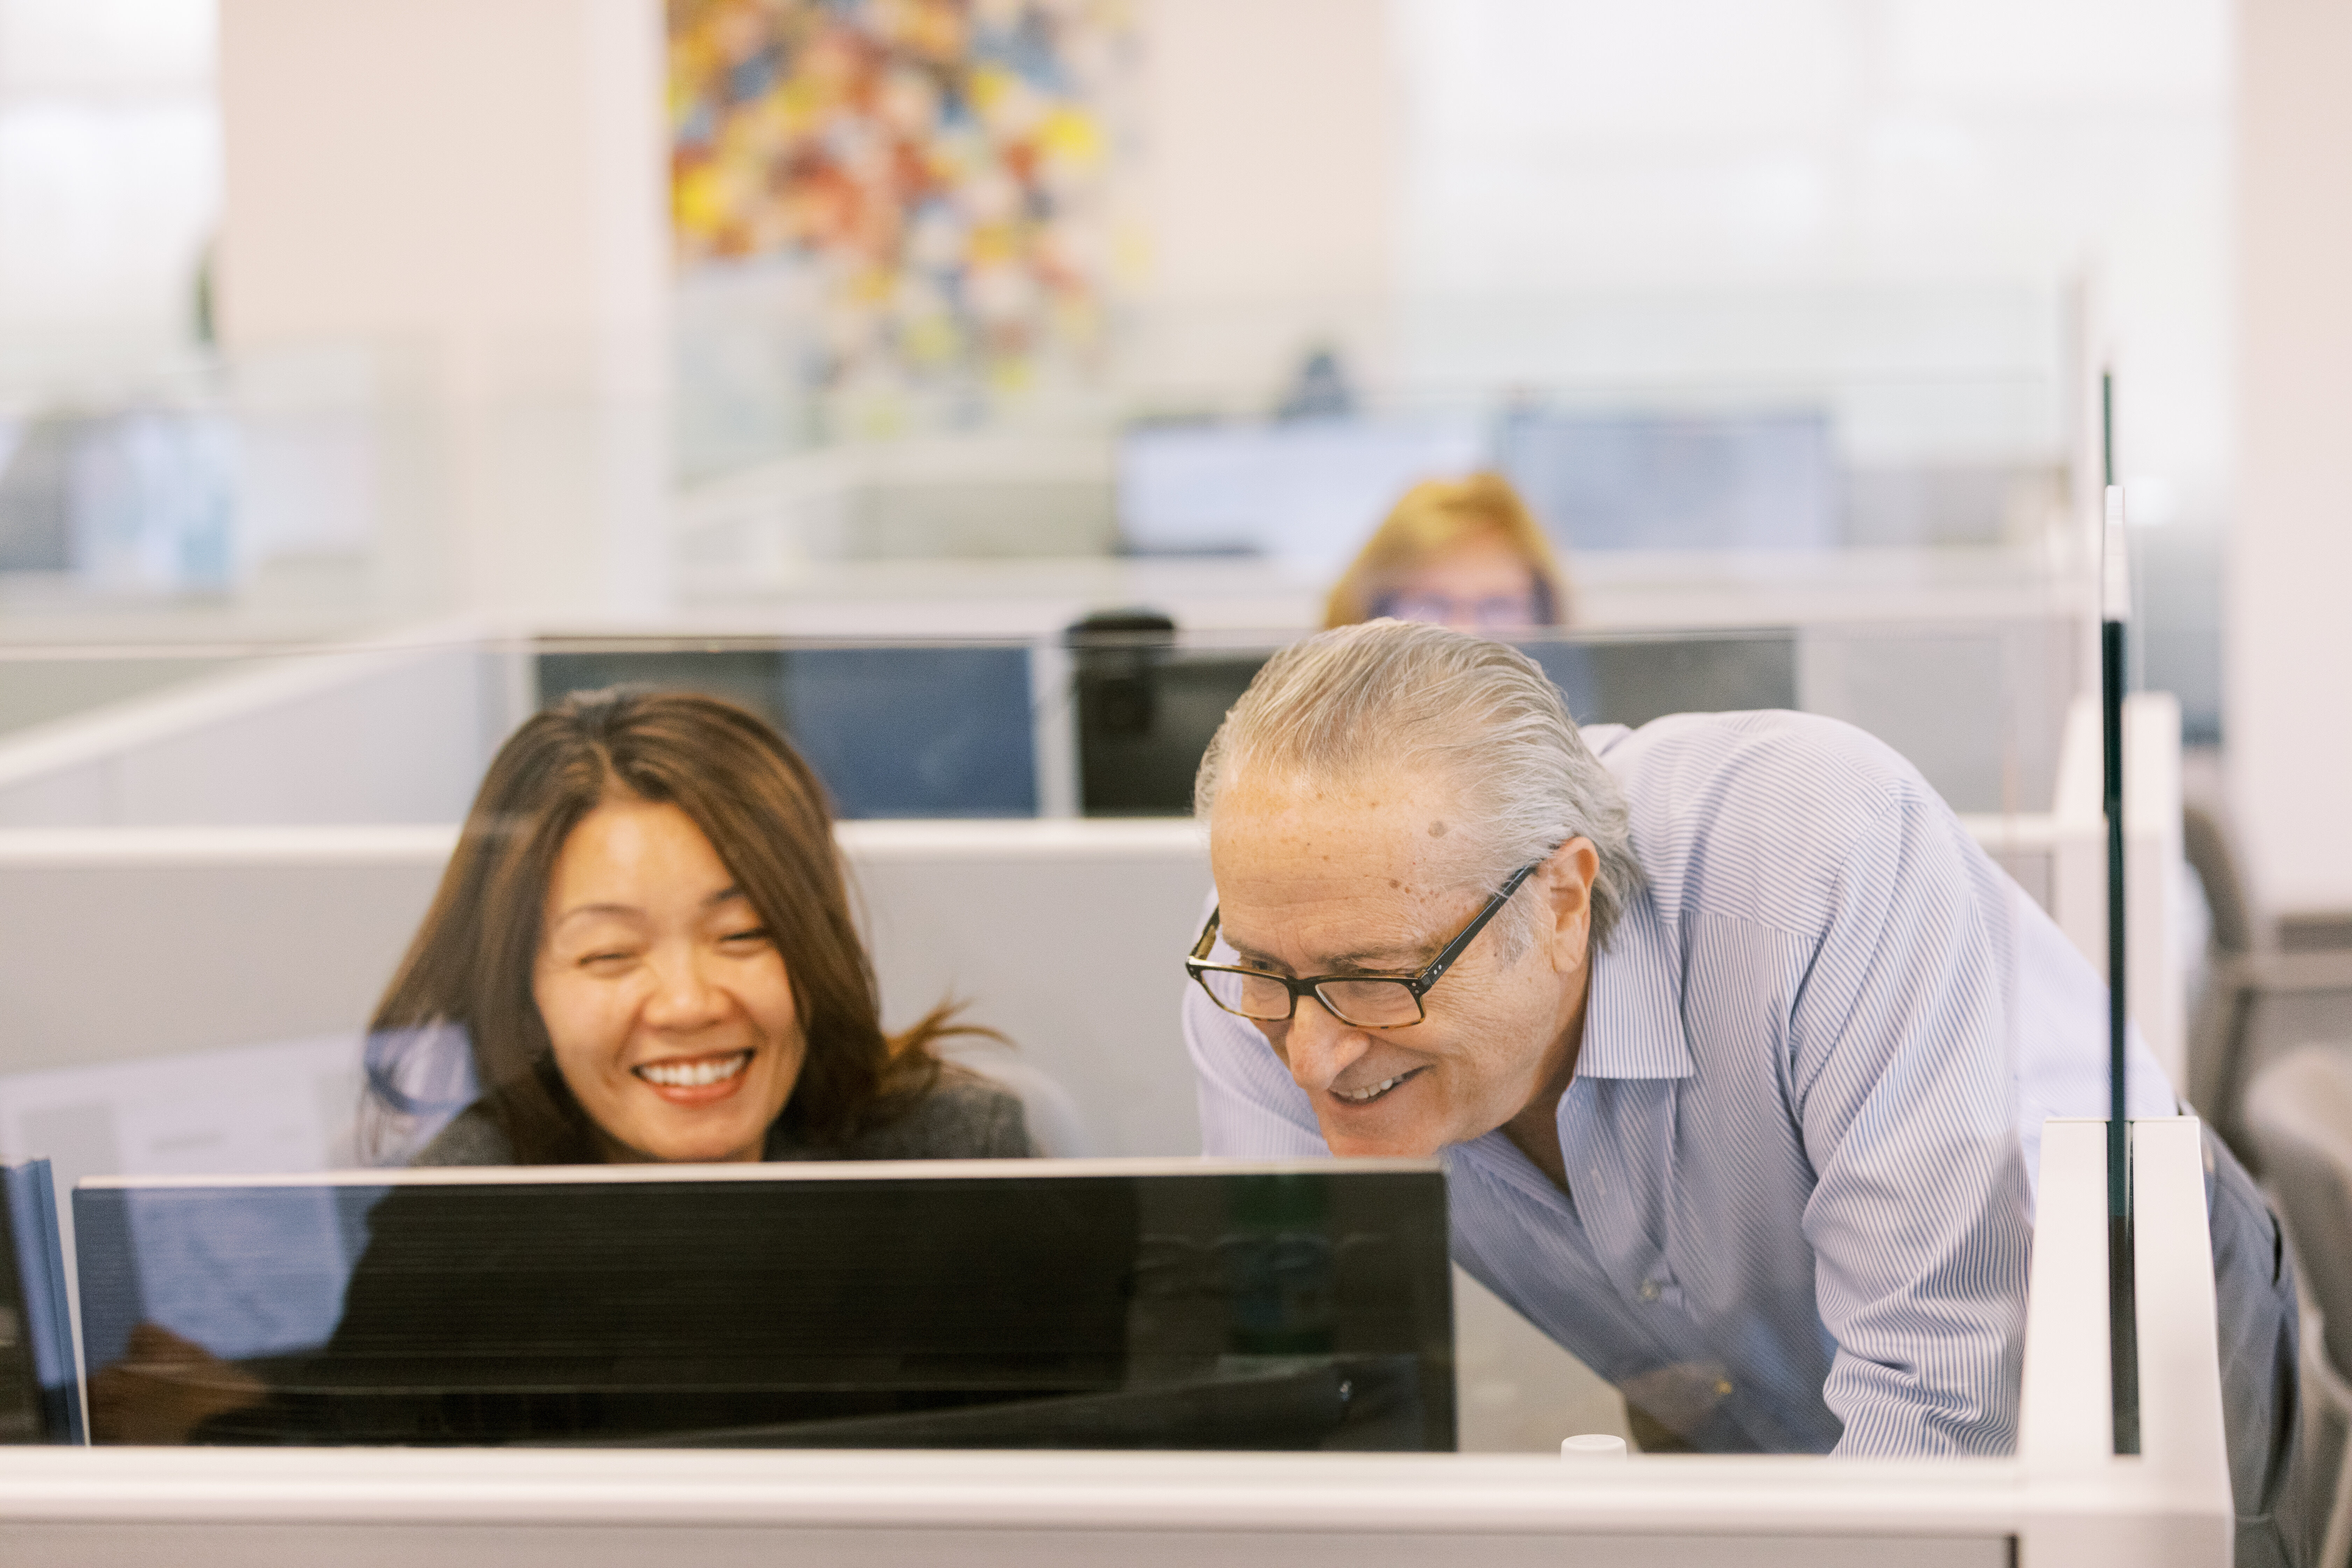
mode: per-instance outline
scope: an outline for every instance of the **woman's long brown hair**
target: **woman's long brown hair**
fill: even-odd
[[[931,1089],[941,1069],[930,1046],[957,1028],[942,1005],[895,1040],[882,1032],[875,973],[854,926],[823,784],[769,723],[736,704],[694,693],[616,690],[575,694],[530,720],[501,747],[480,788],[425,919],[372,1020],[373,1040],[424,1047],[450,1026],[467,1034],[483,1109],[508,1137],[518,1163],[588,1163],[601,1159],[590,1121],[562,1080],[531,988],[547,891],[560,850],[580,821],[608,797],[677,805],[708,838],[773,939],[786,966],[807,1047],[804,1064],[780,1120],[813,1142],[834,1142],[903,1112]],[[408,1110],[392,1086],[400,1075],[371,1067],[371,1097],[380,1127]]]

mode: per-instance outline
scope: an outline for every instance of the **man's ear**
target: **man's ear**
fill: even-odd
[[[1552,918],[1549,937],[1557,965],[1563,968],[1580,967],[1585,961],[1590,939],[1592,888],[1599,869],[1598,851],[1590,840],[1580,837],[1566,841],[1548,858],[1538,875],[1550,907]]]

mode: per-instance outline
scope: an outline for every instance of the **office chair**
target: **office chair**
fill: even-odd
[[[2246,1135],[2242,1110],[2248,1084],[2263,1065],[2301,1045],[2352,1041],[2352,949],[2282,950],[2253,914],[2230,837],[2217,815],[2195,804],[2184,809],[2184,853],[2202,887],[2210,914],[2210,949],[2207,981],[2191,1019],[2186,1089],[2190,1102],[2257,1175],[2265,1173],[2261,1150]]]
[[[2338,1455],[2319,1563],[2326,1568],[2342,1568],[2352,1547],[2352,1381],[2344,1370],[2352,1364],[2352,1049],[2308,1046],[2263,1068],[2245,1094],[2246,1131],[2263,1156],[2269,1184],[2278,1199],[2308,1302],[2302,1335],[2302,1386],[2315,1413],[2345,1425],[2347,1436]]]

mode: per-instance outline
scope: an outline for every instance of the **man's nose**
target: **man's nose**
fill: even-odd
[[[1370,1040],[1367,1032],[1339,1021],[1314,997],[1302,997],[1298,1002],[1288,1027],[1284,1054],[1296,1083],[1311,1093],[1328,1089],[1339,1076],[1369,1049]]]

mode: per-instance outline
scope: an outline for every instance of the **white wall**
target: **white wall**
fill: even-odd
[[[2218,518],[2228,484],[2229,0],[1393,0],[1407,92],[1398,195],[1400,286],[1414,297],[1501,317],[1513,330],[1440,332],[1419,355],[1433,374],[1675,389],[1695,382],[1769,388],[1827,369],[1874,379],[1884,428],[1864,432],[1887,457],[1961,455],[2026,434],[2063,439],[2066,409],[2031,386],[1985,413],[1986,377],[2057,372],[2064,323],[2049,319],[2057,284],[2085,272],[2097,280],[2097,335],[2117,359],[2124,471],[2168,481],[2172,511]],[[1888,378],[1917,380],[1895,407]]]
[[[220,194],[219,127],[213,96],[213,0],[0,0],[0,335],[7,392],[38,395],[88,390],[121,375],[151,372],[194,342],[198,260],[217,220]]]
[[[383,542],[423,553],[397,569],[409,592],[429,604],[563,610],[652,607],[665,598],[668,251],[661,7],[652,0],[404,0],[398,5],[222,0],[219,59],[227,185],[219,267],[223,342],[257,366],[341,350],[366,356],[384,421],[422,421],[425,452],[387,451],[397,481],[439,487],[390,523],[418,537]]]
[[[1383,353],[1387,301],[1394,280],[1395,165],[1402,77],[1393,53],[1387,0],[1150,0],[1139,11],[1145,51],[1143,137],[1134,208],[1142,230],[1129,280],[1138,311],[1120,357],[1145,397],[1224,396],[1239,387],[1269,403],[1308,347],[1331,341],[1359,358]]]
[[[2352,444],[2345,437],[2352,392],[2352,99],[2343,88],[2352,66],[2352,11],[2307,0],[2242,0],[2239,83],[2239,423],[2242,450],[2239,507],[2231,546],[2226,633],[2230,785],[2258,898],[2276,909],[2352,907],[2352,626],[2342,603],[2352,576]]]

